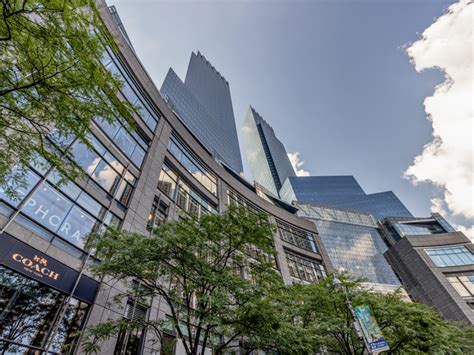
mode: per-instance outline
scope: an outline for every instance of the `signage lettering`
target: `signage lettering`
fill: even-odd
[[[35,217],[37,217],[48,225],[55,231],[60,226],[62,221],[64,217],[59,216],[55,214],[51,214],[49,209],[42,204],[37,205],[37,201],[31,197],[27,202],[27,206],[35,208],[32,211]],[[59,231],[62,232],[67,236],[80,242],[81,236],[81,232],[78,228],[72,234],[71,230],[73,226],[69,222],[64,222]]]
[[[74,292],[75,297],[88,303],[92,302],[98,289],[99,283],[92,279],[84,275],[80,276],[80,273],[49,256],[43,254],[39,251],[7,234],[0,234],[0,265],[8,267],[26,276],[65,293],[70,293],[79,277],[78,285]]]
[[[35,255],[33,259],[27,258],[18,253],[12,254],[12,259],[16,262],[21,263],[24,267],[24,269],[34,273],[38,276],[43,277],[43,275],[55,280],[59,279],[59,273],[51,270],[47,266],[47,259]],[[42,276],[38,275],[39,272]]]

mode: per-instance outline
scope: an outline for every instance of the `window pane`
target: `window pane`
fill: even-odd
[[[91,175],[97,166],[97,165],[101,159],[95,152],[89,149],[85,144],[78,142],[73,146],[71,151],[75,161],[78,164],[90,175]]]
[[[145,155],[145,151],[139,146],[137,145],[131,157],[132,162],[139,167],[140,167],[143,161]]]
[[[176,181],[170,177],[166,171],[167,168],[165,168],[161,171],[158,184],[158,188],[166,194],[172,199],[174,198],[175,191],[176,187]]]
[[[105,208],[95,200],[86,193],[82,192],[80,196],[77,200],[76,202],[80,205],[87,211],[93,215],[99,218],[101,218],[105,212]]]
[[[84,244],[83,242],[83,238],[92,231],[93,227],[96,225],[97,221],[90,216],[80,208],[76,206],[74,206],[64,221],[57,235],[59,235],[71,243],[77,246],[82,248]]]
[[[104,160],[110,165],[120,174],[122,174],[124,170],[124,166],[118,161],[117,160],[113,155],[108,152],[104,154]]]
[[[458,278],[448,278],[451,280],[449,280],[452,286],[453,286],[460,296],[465,297],[466,297],[470,296],[469,292],[466,289],[457,279]]]
[[[147,126],[149,127],[152,132],[154,132],[155,129],[157,125],[157,121],[155,120],[153,116],[150,115],[146,122]]]
[[[114,139],[114,141],[124,153],[128,156],[130,156],[136,144],[127,131],[123,128],[121,128],[117,134]]]
[[[44,226],[53,231],[56,232],[67,214],[73,205],[71,202],[47,183],[43,183],[28,201],[22,210],[25,214]]]
[[[9,181],[8,184],[12,190],[17,192],[18,196],[17,198],[11,198],[7,196],[3,188],[0,187],[0,198],[14,206],[17,207],[21,202],[26,195],[26,194],[30,192],[39,180],[39,177],[35,173],[28,169],[24,177],[26,182],[26,186],[22,186],[12,180]]]
[[[112,140],[119,129],[121,127],[120,126],[117,122],[111,123],[100,117],[95,119],[97,123]]]
[[[109,165],[101,160],[96,169],[92,175],[92,178],[101,186],[107,191],[112,193],[119,180],[119,177],[115,170]]]
[[[436,265],[440,267],[449,266],[455,266],[470,265],[474,264],[474,256],[464,245],[459,247],[451,247],[439,248],[425,249],[426,252],[431,258]]]

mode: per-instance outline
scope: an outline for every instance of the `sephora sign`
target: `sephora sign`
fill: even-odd
[[[82,248],[84,244],[83,239],[87,234],[91,232],[97,221],[61,193],[44,181],[37,189],[22,208],[21,212],[74,245]],[[3,193],[0,192],[0,197],[10,202]],[[16,201],[17,206],[20,201]]]

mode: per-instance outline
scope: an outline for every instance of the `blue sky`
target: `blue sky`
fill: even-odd
[[[230,83],[239,137],[245,113],[250,103],[270,123],[289,152],[299,152],[304,163],[303,168],[313,175],[354,175],[368,194],[392,189],[415,215],[424,216],[430,213],[431,199],[441,192],[426,182],[414,186],[402,175],[431,139],[432,127],[424,112],[423,99],[433,94],[434,88],[444,80],[441,72],[433,69],[417,72],[402,48],[416,40],[453,1],[442,0],[382,1],[164,1],[115,0],[107,2],[116,6],[138,55],[159,89],[170,65],[183,80],[191,52],[200,50]],[[460,216],[450,219],[457,223],[466,223]]]

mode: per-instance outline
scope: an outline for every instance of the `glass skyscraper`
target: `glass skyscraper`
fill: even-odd
[[[334,268],[341,272],[345,272],[350,276],[356,278],[364,278],[367,282],[367,286],[381,292],[392,292],[400,286],[400,282],[383,254],[388,250],[379,231],[375,220],[370,214],[312,204],[298,203],[298,215],[313,221],[316,225],[322,242],[325,247]]]
[[[392,191],[388,191],[370,194],[366,194],[359,184],[353,176],[310,176],[308,177],[289,177],[285,182],[280,192],[280,197],[284,200],[290,203],[294,201],[312,203],[370,213],[378,220],[387,217],[414,217]]]
[[[178,115],[183,122],[200,141],[214,156],[225,163],[237,173],[242,173],[243,169],[238,140],[230,91],[229,83],[209,62],[200,52],[192,52],[184,84],[171,67],[161,87],[160,92],[167,101],[169,105]]]
[[[263,186],[276,196],[278,196],[283,183],[288,177],[296,175],[294,170],[290,162],[284,146],[276,136],[272,128],[258,113],[254,108],[250,106],[247,113],[242,130],[242,134],[244,142],[247,161],[250,167],[253,179]]]

